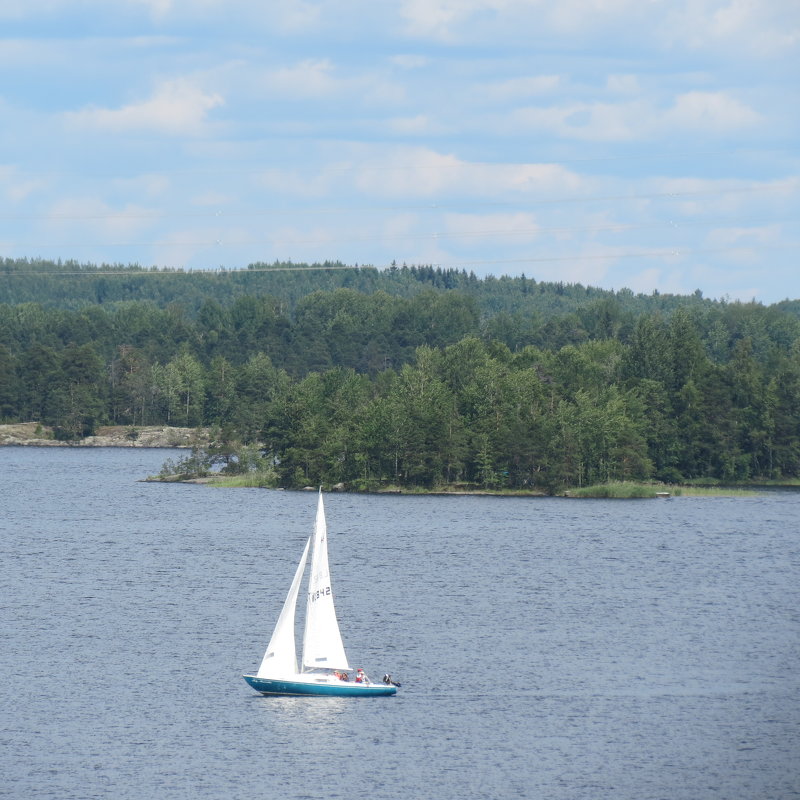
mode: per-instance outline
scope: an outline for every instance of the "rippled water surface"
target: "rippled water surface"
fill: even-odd
[[[0,795],[16,798],[346,798],[565,798],[612,798],[616,800],[799,797],[800,788],[800,495],[787,492],[748,498],[677,498],[648,501],[329,495],[327,501],[331,564],[342,632],[350,661],[378,678],[388,670],[404,685],[396,697],[371,699],[265,698],[251,691],[240,675],[258,666],[314,517],[315,496],[303,493],[140,483],[138,479],[157,471],[169,451],[0,448],[0,610]]]

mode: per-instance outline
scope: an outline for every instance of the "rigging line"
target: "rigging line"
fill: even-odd
[[[226,212],[218,210],[211,212],[123,212],[103,214],[32,214],[0,215],[0,220],[47,220],[51,221],[131,219],[154,220],[169,218],[195,218],[199,219],[255,217],[274,214],[289,215],[360,213],[367,211],[414,211],[451,209],[465,206],[495,208],[522,208],[530,206],[637,200],[658,199],[672,200],[687,197],[765,192],[785,191],[788,187],[784,185],[772,186],[753,186],[621,195],[603,195],[584,197],[568,197],[549,199],[521,199],[517,201],[451,201],[416,204],[323,207],[265,208],[259,210]]]

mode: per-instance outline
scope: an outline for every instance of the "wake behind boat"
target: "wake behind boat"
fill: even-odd
[[[334,607],[328,561],[327,532],[322,493],[320,489],[314,531],[306,544],[282,610],[257,674],[244,674],[244,678],[251,687],[266,695],[367,696],[394,695],[397,687],[388,674],[384,676],[383,683],[373,684],[361,669],[353,670],[346,657]],[[297,599],[310,548],[312,553],[303,642],[302,668],[298,669],[295,640],[295,613]]]

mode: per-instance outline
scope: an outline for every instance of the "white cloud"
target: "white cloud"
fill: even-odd
[[[709,232],[708,239],[709,245],[722,247],[727,246],[762,244],[768,245],[773,244],[780,240],[781,228],[777,223],[760,226],[715,228]]]
[[[626,95],[639,95],[642,91],[641,85],[637,76],[632,74],[612,74],[607,77],[606,82],[606,90],[611,93]]]
[[[475,176],[477,178],[476,189],[485,180],[494,191],[502,192],[506,190],[529,193],[533,192],[538,195],[574,193],[587,186],[586,182],[581,176],[557,164],[508,164],[490,165],[482,165]]]
[[[309,2],[302,0],[284,0],[270,10],[277,15],[275,21],[279,29],[286,32],[306,30],[319,24],[321,13],[321,7],[319,3]]]
[[[752,267],[738,267],[729,261],[721,263],[707,262],[700,254],[683,263],[683,271],[675,270],[676,275],[680,275],[682,287],[674,292],[688,294],[698,287],[708,299],[717,299],[739,300],[746,302],[765,296],[764,287],[759,288],[753,284],[754,277]]]
[[[265,78],[264,82],[268,89],[276,93],[299,97],[328,96],[338,91],[340,83],[334,76],[334,65],[329,59],[309,59],[289,67],[284,67],[270,72]]]
[[[131,242],[138,235],[158,222],[158,212],[140,205],[129,203],[121,207],[114,207],[98,197],[65,197],[52,204],[46,218],[46,227],[49,233],[64,236],[65,242],[83,239],[97,244],[104,243],[114,244]]]
[[[254,25],[285,33],[306,31],[319,23],[324,3],[307,0],[282,0],[278,3],[265,3],[252,0],[124,0],[127,4],[135,8],[143,8],[154,22],[161,23],[177,19],[184,23],[188,20],[201,21],[213,21],[221,15],[241,19],[246,26]],[[71,0],[60,0],[67,3]]]
[[[96,19],[100,25],[124,17],[138,21],[144,16],[157,26],[177,23],[189,30],[198,24],[212,27],[235,20],[250,33],[281,34],[325,33],[332,36],[357,29],[365,39],[392,36],[396,30],[407,38],[444,41],[508,41],[517,43],[540,37],[552,42],[556,37],[575,45],[576,39],[650,42],[668,50],[704,49],[769,58],[784,55],[800,43],[800,4],[795,0],[562,0],[556,3],[545,0],[402,0],[398,3],[371,3],[366,0],[284,0],[270,4],[259,0],[117,0],[111,3],[100,0],[4,0],[0,5],[0,18],[36,20],[60,16],[64,21],[77,15]]]
[[[430,64],[430,58],[421,55],[403,54],[393,56],[388,60],[393,64],[403,69],[410,70],[422,68]]]
[[[265,190],[269,192],[297,198],[321,198],[329,194],[335,184],[340,181],[342,173],[346,173],[350,168],[346,165],[337,167],[331,167],[309,173],[298,169],[287,169],[275,168],[260,171],[253,176],[253,182],[258,190]]]
[[[412,35],[427,36],[446,40],[452,38],[454,25],[469,17],[488,4],[479,0],[404,0],[401,6],[400,13],[407,23],[408,30]],[[493,5],[506,5],[501,0]]]
[[[578,175],[556,164],[538,164],[480,163],[464,161],[452,155],[442,154],[426,148],[401,148],[383,155],[380,169],[354,166],[356,188],[367,195],[390,197],[425,197],[438,194],[489,197],[507,192],[542,195],[552,192],[564,193],[577,190],[584,184]]]
[[[713,92],[693,91],[677,96],[674,105],[664,115],[663,120],[665,124],[686,129],[721,131],[725,132],[753,126],[761,122],[761,115],[726,92]]]
[[[662,276],[662,269],[651,267],[632,274],[626,279],[626,288],[631,289],[634,293],[649,294],[656,288],[660,292],[675,290],[665,288]]]
[[[49,42],[43,47],[42,42],[23,38],[2,38],[0,42],[0,65],[7,69],[25,70],[34,65],[40,66],[53,64],[61,60],[61,53],[54,54],[54,42]]]
[[[172,267],[184,267],[194,261],[199,261],[207,268],[210,264],[215,265],[214,252],[219,246],[216,241],[222,242],[220,231],[206,228],[196,228],[172,229],[158,236],[158,241],[152,248],[154,263]]]
[[[564,32],[574,32],[597,28],[604,25],[624,24],[630,31],[642,17],[653,13],[653,3],[649,7],[639,0],[561,0],[561,2],[546,6],[550,23],[554,29]]]
[[[67,112],[64,116],[69,124],[76,127],[119,132],[147,130],[172,135],[195,135],[200,133],[209,111],[223,104],[224,100],[219,94],[207,92],[188,79],[175,79],[162,82],[149,99],[114,109],[90,107],[77,112]]]
[[[624,34],[631,30],[650,31],[654,28],[653,19],[664,14],[654,3],[645,4],[638,0],[561,0],[557,3],[540,0],[404,0],[399,11],[411,35],[451,42],[461,37],[479,38],[484,29],[491,29],[493,33],[503,32],[517,41],[529,31],[566,35],[594,33],[603,28]]]
[[[219,192],[213,190],[209,190],[196,195],[189,200],[194,205],[204,207],[221,207],[228,206],[234,202],[234,198],[230,195]]]
[[[754,265],[748,278],[727,251],[767,252],[773,220],[794,219],[800,190],[792,144],[797,138],[794,40],[799,0],[406,0],[391,5],[358,0],[125,0],[0,0],[0,19],[14,11],[27,21],[13,40],[0,41],[0,62],[15,74],[0,100],[0,149],[14,170],[0,170],[0,197],[10,209],[7,240],[45,243],[43,209],[65,194],[103,197],[96,216],[157,205],[147,231],[125,233],[132,213],[111,233],[100,219],[63,223],[58,238],[85,242],[102,258],[139,258],[146,242],[164,241],[163,263],[202,266],[226,260],[231,267],[245,250],[234,240],[238,222],[246,229],[248,257],[340,258],[346,261],[483,260],[483,274],[518,269],[548,277],[661,289],[685,283],[708,294],[757,284],[766,271]],[[787,221],[769,252],[772,276],[782,291],[796,284],[792,229]],[[718,272],[692,272],[688,265],[704,257]],[[134,244],[129,250],[103,246],[122,237]],[[196,219],[206,213],[222,244]],[[772,42],[781,60],[761,63]]]
[[[445,230],[448,237],[472,247],[482,239],[494,239],[498,241],[507,241],[510,236],[514,245],[535,241],[539,237],[540,228],[535,215],[527,212],[504,214],[499,213],[483,214],[464,214],[454,213],[446,214],[444,218]]]
[[[162,197],[167,193],[171,186],[171,181],[165,174],[146,174],[126,179],[121,179],[114,181],[115,190],[131,195],[142,195],[152,198]]]
[[[651,99],[640,98],[618,102],[578,102],[564,105],[523,107],[512,111],[506,120],[497,122],[507,130],[525,129],[548,132],[559,137],[588,141],[607,142],[622,142],[655,138],[676,130],[704,135],[723,133],[727,135],[754,127],[764,122],[760,114],[727,92],[692,91],[678,95],[667,109],[658,108]]]
[[[390,130],[396,133],[410,135],[420,135],[443,131],[442,127],[432,121],[428,115],[422,114],[411,117],[400,117],[392,119],[388,121],[388,126]]]
[[[405,102],[405,89],[399,84],[385,80],[382,74],[367,70],[356,76],[341,76],[338,69],[330,59],[308,59],[298,63],[267,72],[261,80],[261,84],[268,94],[294,100],[307,99],[327,101],[345,97],[349,106],[360,101],[373,105],[395,106]]]
[[[407,213],[393,213],[381,223],[380,228],[381,234],[391,239],[412,235],[419,222],[419,217],[417,214],[405,212]]]
[[[532,274],[539,280],[572,283],[580,283],[584,285],[607,286],[606,276],[613,261],[613,251],[608,249],[608,258],[602,257],[605,253],[600,253],[598,249],[593,249],[585,253],[576,253],[562,258],[545,256],[541,261],[534,257],[530,265],[524,265],[528,275]]]
[[[273,247],[278,246],[286,253],[290,247],[296,250],[301,247],[313,249],[310,251],[304,250],[301,252],[313,252],[317,254],[321,252],[320,248],[324,248],[336,243],[340,243],[342,236],[347,236],[347,232],[340,227],[318,225],[294,225],[289,223],[274,229],[267,235]],[[353,235],[351,231],[350,235],[351,239]]]
[[[725,50],[731,53],[743,52],[762,58],[773,58],[797,47],[800,42],[800,5],[794,0],[680,0],[676,2],[629,0],[561,0],[557,4],[541,0],[404,0],[399,13],[411,36],[448,41],[479,38],[487,30],[516,39],[529,30],[567,37],[586,36],[595,38],[604,31],[619,39],[651,40],[671,49],[698,49]]]
[[[47,186],[47,182],[44,178],[21,175],[15,167],[0,165],[0,190],[8,202],[15,205],[23,202]]]
[[[560,75],[535,75],[531,76],[516,77],[502,81],[490,83],[476,87],[473,93],[483,94],[491,100],[513,102],[519,99],[550,93],[560,88],[564,82]]]
[[[153,17],[157,19],[163,18],[172,10],[173,4],[172,0],[128,0],[135,5],[140,5],[148,9]]]
[[[42,3],[41,0],[5,0],[0,5],[0,18],[8,18],[12,19],[19,18],[23,18],[29,15],[38,2],[39,10],[45,11],[49,8],[42,8],[42,5],[49,7],[57,5],[57,2],[50,2]]]
[[[645,103],[636,101],[621,103],[577,103],[561,106],[520,108],[510,114],[506,124],[507,129],[527,129],[547,132],[560,137],[589,141],[613,142],[618,141],[630,141],[640,137],[645,127],[649,127],[654,113]]]
[[[794,0],[691,0],[669,9],[660,28],[667,40],[682,47],[711,49],[724,48],[733,53],[744,53],[764,58],[780,57],[800,43],[800,5]]]
[[[443,191],[452,182],[454,173],[464,166],[455,156],[442,155],[423,148],[405,148],[400,150],[387,153],[382,160],[381,168],[363,167],[357,168],[354,180],[356,187],[363,193],[376,196],[424,196]]]
[[[404,0],[399,13],[406,22],[407,29],[412,35],[449,41],[466,34],[473,36],[482,23],[490,21],[494,30],[500,27],[516,38],[527,30],[574,31],[593,28],[604,21],[612,25],[614,20],[625,19],[628,23],[641,7],[641,3],[634,0],[563,0],[555,4],[543,0]],[[469,24],[473,26],[467,34]]]
[[[647,190],[670,200],[677,217],[718,218],[722,215],[747,214],[751,217],[765,214],[774,220],[776,214],[785,214],[787,208],[793,208],[792,204],[797,202],[800,183],[795,179],[765,181],[737,179],[707,179],[688,177],[656,179],[650,182]]]

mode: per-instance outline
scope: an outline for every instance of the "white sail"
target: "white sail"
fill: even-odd
[[[327,532],[322,495],[320,490],[314,533],[314,541],[311,572],[307,603],[306,624],[303,643],[303,656],[302,661],[304,669],[325,668],[341,670],[350,670],[345,653],[335,612],[328,561]]]
[[[296,654],[295,633],[295,615],[296,603],[301,581],[306,564],[311,538],[309,538],[305,546],[302,557],[298,566],[288,594],[274,630],[267,649],[257,673],[258,678],[280,677],[285,678],[298,674]]]

